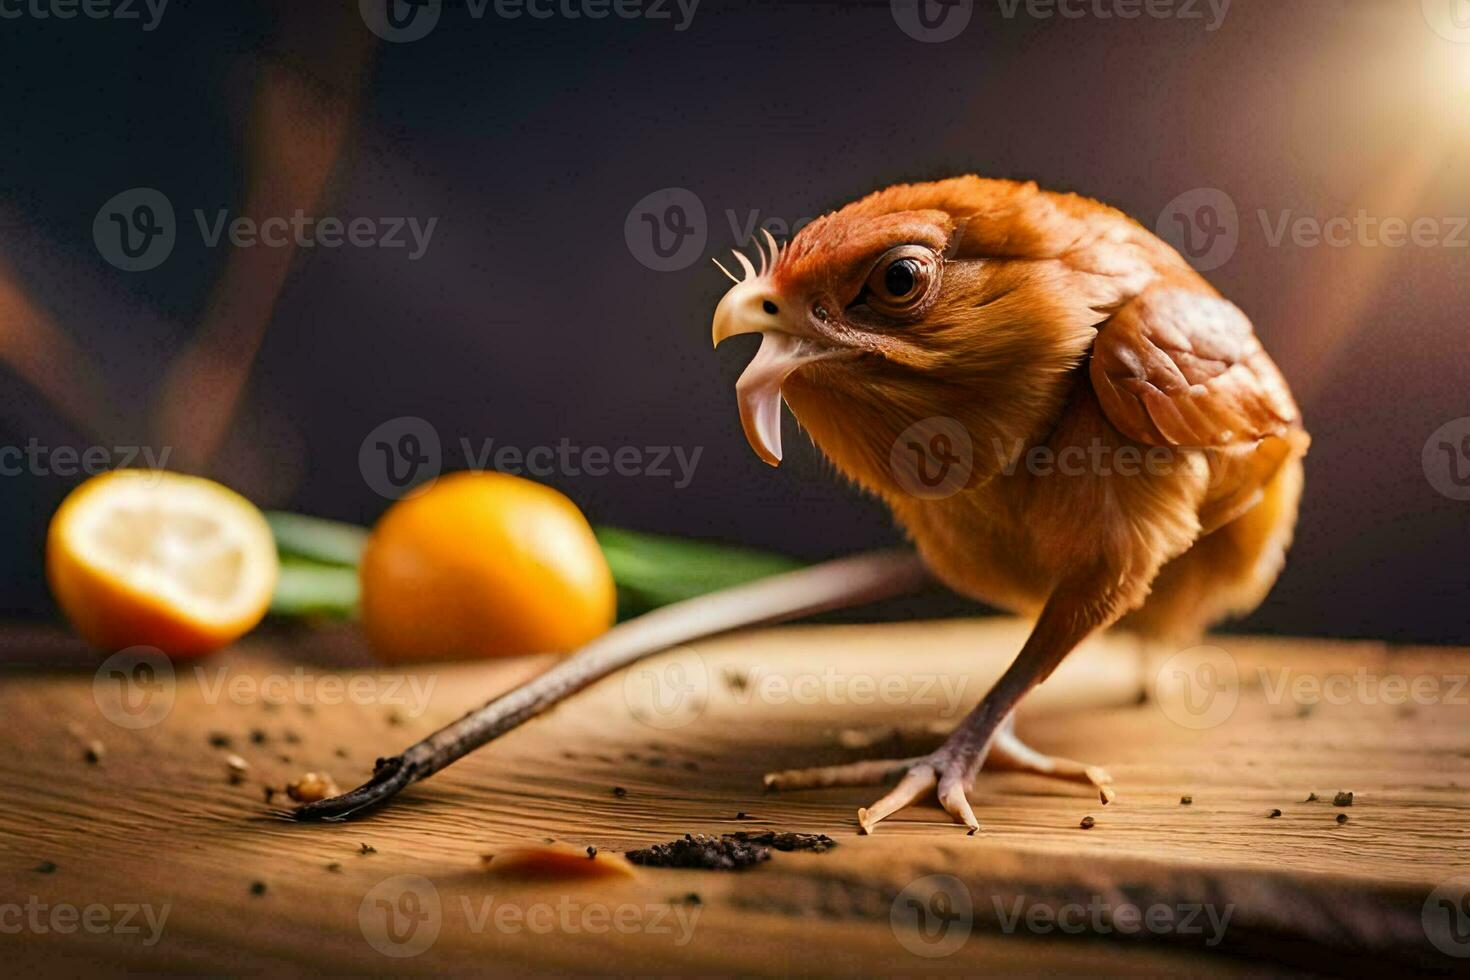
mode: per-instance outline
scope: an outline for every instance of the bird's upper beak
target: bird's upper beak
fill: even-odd
[[[775,290],[767,276],[749,275],[730,289],[718,305],[713,320],[713,342],[717,347],[723,340],[739,334],[758,333],[763,336],[759,350],[739,379],[736,387],[742,424],[748,441],[759,457],[775,467],[782,459],[781,425],[782,385],[795,369],[838,352],[822,344],[804,321],[802,309]]]

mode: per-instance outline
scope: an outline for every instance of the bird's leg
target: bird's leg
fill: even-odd
[[[861,831],[871,833],[878,823],[936,787],[942,807],[973,833],[979,826],[965,793],[993,750],[998,748],[1001,763],[1093,783],[1105,795],[1107,773],[1064,760],[1052,760],[1023,746],[1010,729],[1013,712],[1024,695],[1047,678],[1079,642],[1096,629],[1115,621],[1121,605],[1112,591],[1089,586],[1097,579],[1086,579],[1060,586],[1047,602],[1021,652],[1002,677],[938,749],[927,755],[908,759],[870,762],[768,774],[765,786],[775,790],[876,784],[900,774],[899,784],[870,807],[858,810]]]

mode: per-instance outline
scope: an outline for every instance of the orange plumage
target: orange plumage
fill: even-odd
[[[779,461],[781,398],[838,470],[885,500],[934,573],[961,594],[1039,617],[1035,631],[1008,673],[937,754],[892,765],[904,781],[861,818],[865,829],[936,784],[946,809],[974,827],[965,789],[988,756],[1026,757],[1011,728],[1014,706],[1091,631],[1120,622],[1162,637],[1187,638],[1222,616],[1254,609],[1278,576],[1294,525],[1308,440],[1288,388],[1244,317],[1164,242],[1119,211],[1076,195],[1044,192],[1033,184],[967,177],[887,188],[815,221],[727,293],[715,317],[716,342],[736,333],[761,332],[762,349],[740,382],[742,416],[756,452]],[[871,782],[872,767],[781,774],[777,786]],[[903,461],[911,453],[920,473],[948,471],[949,482],[928,492]],[[1104,785],[1102,771],[1072,763],[1052,771]]]

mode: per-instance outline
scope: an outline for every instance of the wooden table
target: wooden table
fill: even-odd
[[[347,823],[302,825],[281,816],[282,785],[308,771],[329,771],[344,788],[367,777],[375,761],[545,667],[546,658],[445,666],[404,675],[371,666],[350,627],[270,635],[150,678],[124,659],[98,672],[96,659],[58,636],[10,631],[1,642],[0,940],[11,968],[46,973],[151,969],[245,972],[746,973],[1104,973],[1326,971],[1387,964],[1453,971],[1470,955],[1470,658],[1463,650],[1391,648],[1383,644],[1219,637],[1212,652],[1145,651],[1126,636],[1097,638],[1066,664],[1023,712],[1020,733],[1040,749],[1109,766],[1120,796],[1106,808],[1086,788],[1018,774],[982,774],[971,797],[984,828],[971,838],[933,804],[903,812],[870,837],[856,836],[855,809],[873,798],[869,789],[763,794],[766,770],[922,750],[980,696],[1020,643],[1025,625],[997,619],[874,626],[803,626],[730,636],[673,652],[607,681],[415,788],[383,810]],[[481,857],[552,840],[609,854],[682,836],[768,829],[830,834],[839,845],[826,853],[782,853],[744,873],[640,868],[632,878],[510,880]],[[249,765],[232,776],[230,753]]]

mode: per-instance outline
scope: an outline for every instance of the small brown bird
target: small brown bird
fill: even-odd
[[[770,774],[771,788],[871,785],[901,775],[896,788],[858,815],[864,831],[935,787],[944,809],[972,829],[979,826],[965,793],[984,764],[1090,783],[1108,800],[1110,776],[1098,767],[1046,756],[1018,741],[1012,716],[1019,702],[1090,633],[1117,623],[1156,637],[1187,639],[1223,616],[1253,610],[1276,580],[1293,533],[1308,440],[1289,389],[1240,310],[1225,300],[1168,245],[1116,209],[1076,195],[1044,192],[1034,184],[969,177],[887,188],[803,227],[783,251],[772,239],[758,269],[738,252],[745,274],[720,302],[714,318],[713,341],[758,332],[762,346],[736,386],[744,430],[755,452],[774,466],[781,458],[780,410],[783,399],[819,448],[843,474],[886,502],[933,574],[960,594],[1037,618],[1032,634],[1004,675],[938,750],[926,756]]]

